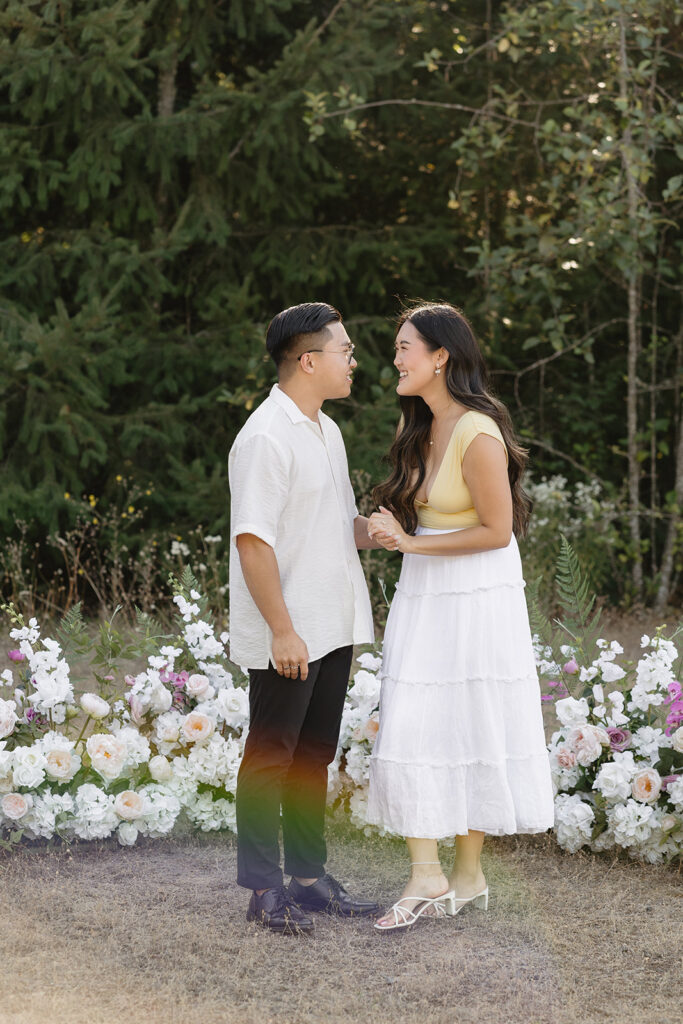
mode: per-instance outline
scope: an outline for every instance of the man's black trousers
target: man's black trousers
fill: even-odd
[[[307,680],[291,679],[278,674],[272,665],[263,670],[250,670],[250,726],[237,781],[236,800],[238,840],[238,884],[251,889],[263,889],[283,885],[283,874],[280,864],[279,833],[281,810],[286,873],[302,878],[319,878],[325,873],[326,849],[324,830],[328,775],[327,766],[334,759],[352,658],[350,646],[338,649],[309,664]]]

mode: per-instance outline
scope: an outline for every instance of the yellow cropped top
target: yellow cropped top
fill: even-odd
[[[427,502],[415,501],[419,525],[429,528],[446,530],[481,525],[472,498],[462,473],[463,458],[470,444],[479,433],[487,434],[499,440],[507,451],[500,429],[491,417],[477,411],[467,411],[456,423],[444,456],[427,498]]]

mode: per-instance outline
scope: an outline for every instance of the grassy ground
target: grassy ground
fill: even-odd
[[[38,846],[0,857],[0,942],[4,964],[0,1019],[5,1024],[102,1024],[111,1020],[145,1024],[353,1024],[400,1021],[411,1024],[674,1024],[680,1020],[681,920],[683,885],[675,869],[642,866],[631,861],[561,853],[549,836],[489,840],[484,862],[492,894],[488,913],[468,908],[454,919],[425,921],[408,932],[379,936],[366,920],[343,921],[317,916],[315,936],[298,938],[270,935],[245,922],[246,894],[235,885],[235,839],[228,834],[150,841],[125,850],[112,843],[78,845],[68,849]],[[331,826],[329,868],[353,890],[371,894],[387,904],[397,895],[407,867],[403,845],[396,840],[366,838],[337,819]]]

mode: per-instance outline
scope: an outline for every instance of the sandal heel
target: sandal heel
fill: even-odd
[[[485,911],[488,909],[488,888],[483,893],[478,896],[473,900],[473,904],[475,908],[481,909]]]
[[[455,892],[454,890],[442,896],[441,901],[442,905],[447,916],[454,916],[456,912],[456,901]]]
[[[489,892],[488,887],[474,897],[458,899],[454,894],[449,893],[446,897],[451,897],[449,904],[445,907],[445,911],[448,916],[454,916],[461,912],[465,906],[470,904],[479,909],[484,910],[488,910],[488,900]]]

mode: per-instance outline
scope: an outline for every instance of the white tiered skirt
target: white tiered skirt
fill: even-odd
[[[507,548],[460,556],[406,555],[385,630],[378,734],[370,765],[368,821],[403,836],[441,839],[477,830],[493,835],[539,832],[552,827],[554,818],[552,787],[542,719],[540,693],[531,640],[519,551],[514,536]],[[420,535],[450,532],[417,527]]]

